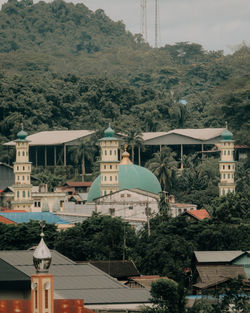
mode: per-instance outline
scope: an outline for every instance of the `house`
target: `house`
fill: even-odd
[[[54,277],[54,299],[83,299],[86,307],[90,309],[106,310],[109,311],[115,308],[119,308],[119,310],[134,310],[139,307],[150,303],[150,293],[145,289],[131,289],[89,263],[84,263],[78,264],[64,256],[56,251],[52,251],[52,263],[50,268],[50,272]],[[30,299],[30,283],[28,288],[17,288],[15,281],[21,281],[24,287],[26,281],[34,274],[33,257],[33,251],[25,250],[17,251],[0,251],[0,261],[9,266],[12,270],[12,275],[9,275],[6,270],[0,278],[0,279],[9,282],[9,291],[0,290],[0,298],[17,299]]]
[[[135,277],[139,277],[141,275],[136,267],[136,266],[132,260],[110,260],[108,261],[90,261],[89,263],[93,265],[106,273],[119,280],[120,281],[127,281],[131,276]]]
[[[184,216],[188,218],[188,220],[193,221],[201,221],[205,219],[209,219],[210,217],[209,213],[205,209],[202,209],[198,210],[188,210],[183,213],[182,216]]]
[[[48,224],[56,224],[58,228],[59,229],[63,229],[68,228],[73,226],[71,223],[49,212],[33,212],[17,211],[9,210],[11,211],[6,211],[0,212],[0,222],[7,224],[12,224],[16,225],[20,223],[26,223],[30,221],[30,220],[39,221],[44,221]]]
[[[69,195],[73,195],[83,193],[87,193],[92,184],[92,182],[79,182],[67,181],[63,186],[59,187],[58,187],[54,190],[57,191],[66,192],[68,196]]]
[[[214,265],[206,266],[202,265],[204,266],[197,266],[196,268],[198,275],[197,282],[193,286],[197,293],[201,293],[205,291],[217,288],[221,285],[228,281],[229,281],[234,278],[236,278],[236,279],[240,276],[246,281],[248,280],[245,272],[243,266],[233,265]],[[250,288],[250,283],[249,286]]]
[[[167,277],[161,277],[158,275],[140,275],[142,276],[130,277],[129,279],[125,284],[125,285],[130,287],[131,288],[144,288],[148,290],[150,290],[153,282],[157,282],[160,279],[170,279]]]
[[[195,251],[194,253],[196,266],[213,266],[224,265],[231,266],[235,265],[243,267],[248,279],[250,279],[250,251],[233,250],[231,251]]]

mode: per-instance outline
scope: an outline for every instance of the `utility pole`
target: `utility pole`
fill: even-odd
[[[143,36],[146,42],[147,40],[147,0],[141,0],[141,33]]]

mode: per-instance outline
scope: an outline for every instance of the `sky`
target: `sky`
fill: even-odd
[[[207,50],[224,50],[225,53],[232,53],[244,42],[250,46],[250,0],[158,0],[159,10],[159,33],[158,46],[163,46],[166,44],[173,44],[177,42],[185,41],[199,43]],[[115,21],[122,20],[126,26],[126,29],[134,33],[140,33],[141,29],[141,0],[67,0],[67,2],[79,2],[84,3],[90,10],[103,9],[108,16]],[[154,23],[155,25],[154,13],[155,0],[147,0],[147,24],[148,34],[147,38],[150,45],[154,46],[155,40],[154,34],[155,32]],[[6,0],[0,0],[0,4],[6,2]]]

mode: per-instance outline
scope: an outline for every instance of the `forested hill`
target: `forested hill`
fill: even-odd
[[[144,42],[141,36],[129,33],[122,22],[114,22],[101,10],[93,12],[82,4],[66,3],[60,0],[50,3],[40,2],[34,5],[31,0],[9,0],[0,10],[0,144],[14,138],[20,127],[21,122],[25,122],[25,129],[30,133],[51,129],[99,129],[105,127],[109,121],[115,129],[131,128],[140,131],[166,131],[173,128],[218,127],[224,126],[227,121],[238,143],[249,143],[250,81],[249,71],[250,67],[250,48],[244,45],[232,55],[224,56],[222,51],[205,51],[200,44],[183,42],[172,45],[167,45],[159,49],[153,48]],[[0,152],[0,162],[5,160],[4,154]],[[179,100],[186,99],[186,105]]]
[[[40,2],[34,5],[32,0],[24,0],[20,1],[14,0],[9,0],[7,4],[3,4],[0,16],[0,42],[1,40],[0,52],[23,51],[38,51],[58,55],[76,54],[82,51],[92,53],[103,50],[107,48],[118,46],[135,47],[135,37],[130,33],[125,30],[125,25],[121,22],[115,22],[106,16],[103,10],[100,9],[95,12],[91,11],[83,4],[78,4],[66,3],[60,0],[57,0],[51,3]]]

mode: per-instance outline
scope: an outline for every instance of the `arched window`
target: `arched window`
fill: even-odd
[[[112,169],[112,165],[110,165],[110,169]]]
[[[25,177],[23,175],[22,178],[23,182],[25,179]]]
[[[23,170],[25,170],[25,166],[23,166]]]
[[[23,198],[25,198],[25,191],[22,192]]]
[[[228,167],[229,171],[231,168],[231,166],[229,164]]]
[[[23,150],[22,155],[25,156],[25,152]]]
[[[112,150],[110,150],[110,155],[112,155]]]
[[[230,179],[230,174],[228,174],[228,178]]]
[[[110,181],[112,181],[112,176],[110,176]]]
[[[228,150],[228,155],[230,155],[230,150]]]
[[[19,191],[17,191],[17,198],[19,198]]]

